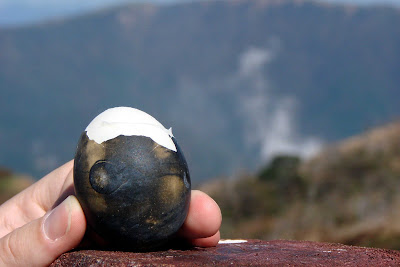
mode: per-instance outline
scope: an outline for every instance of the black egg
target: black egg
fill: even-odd
[[[114,246],[123,247],[130,250],[147,250],[161,247],[174,237],[186,218],[190,200],[191,184],[189,172],[185,158],[174,137],[171,137],[176,147],[176,152],[160,145],[147,136],[127,136],[121,135],[99,144],[89,139],[86,130],[80,137],[75,157],[74,172],[74,182],[76,195],[83,208],[89,227],[110,244]]]

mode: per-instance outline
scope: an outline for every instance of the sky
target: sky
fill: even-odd
[[[76,0],[0,0],[0,25],[14,25],[27,24],[56,17],[65,16],[82,13],[95,9],[102,8],[113,5],[129,2],[149,2],[163,4],[178,2],[189,2],[194,0],[92,0],[88,1]],[[320,0],[318,1],[356,4],[368,5],[369,4],[387,4],[400,6],[400,0]]]

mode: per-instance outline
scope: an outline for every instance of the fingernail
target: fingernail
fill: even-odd
[[[69,230],[71,222],[71,214],[73,206],[75,201],[77,201],[74,196],[69,196],[60,204],[49,213],[45,219],[43,226],[46,237],[53,241],[55,241],[60,238],[64,236]]]

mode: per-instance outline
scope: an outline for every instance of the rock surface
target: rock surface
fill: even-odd
[[[161,266],[267,266],[271,265],[288,266],[400,266],[400,251],[350,246],[338,244],[310,242],[308,241],[296,241],[276,240],[272,241],[250,240],[240,243],[234,243],[227,240],[212,248],[194,248],[186,250],[171,250],[143,253],[108,251],[85,250],[69,252],[60,256],[51,266]]]

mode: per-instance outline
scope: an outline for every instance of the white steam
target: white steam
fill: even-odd
[[[246,77],[252,76],[256,73],[259,74],[264,65],[272,60],[274,55],[272,50],[255,48],[256,47],[251,47],[243,53],[239,58],[239,72],[241,76]]]
[[[186,126],[185,130],[190,139],[194,140],[221,162],[227,161],[223,167],[224,171],[244,167],[248,164],[256,165],[269,161],[275,156],[281,154],[297,155],[301,157],[310,157],[320,149],[322,141],[315,137],[302,135],[297,127],[298,121],[296,114],[301,104],[293,94],[282,94],[268,76],[268,71],[281,51],[279,39],[272,39],[266,47],[249,47],[237,56],[238,65],[231,71],[220,77],[206,80],[199,80],[192,76],[182,75],[178,78],[176,93],[174,97],[174,105],[168,109],[170,117],[177,118]],[[209,165],[214,166],[212,161]]]
[[[276,56],[279,50],[276,42],[269,48],[258,48],[250,47],[239,56],[239,68],[236,82],[242,86],[237,102],[240,109],[241,115],[246,120],[246,129],[245,133],[247,143],[251,145],[259,145],[260,156],[263,161],[269,161],[274,155],[281,154],[296,154],[302,157],[309,157],[316,153],[320,148],[323,143],[318,138],[301,136],[297,131],[296,114],[296,108],[298,104],[295,97],[286,95],[280,96],[272,92],[271,87],[265,74],[266,69]]]
[[[274,112],[271,117],[269,131],[264,133],[264,138],[261,139],[261,156],[265,159],[270,159],[273,155],[280,154],[295,154],[307,158],[315,154],[320,149],[322,142],[318,139],[314,137],[306,137],[298,136],[294,130],[296,125],[294,120],[295,108],[295,99],[291,98],[282,98],[279,102]]]

